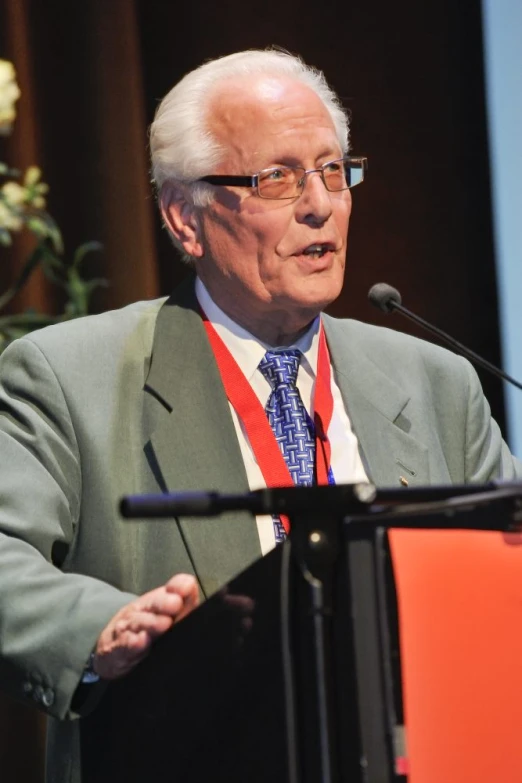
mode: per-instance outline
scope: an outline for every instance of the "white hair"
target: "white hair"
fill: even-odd
[[[197,183],[196,179],[212,173],[227,152],[210,133],[208,126],[208,115],[209,105],[216,89],[231,79],[244,76],[263,75],[290,77],[312,89],[323,102],[332,119],[343,155],[347,153],[349,146],[348,116],[336,94],[328,84],[322,72],[306,63],[299,57],[278,49],[265,49],[240,52],[209,61],[184,76],[161,101],[150,129],[150,144],[152,167],[152,179],[160,196],[163,184],[170,181],[186,184],[194,205],[201,208],[209,204],[213,196],[213,189],[205,183]],[[175,246],[182,250],[176,238],[172,236]]]

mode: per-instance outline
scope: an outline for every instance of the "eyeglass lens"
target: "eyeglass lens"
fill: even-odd
[[[258,177],[258,191],[260,196],[273,199],[290,198],[300,195],[305,183],[305,169],[295,167],[280,167],[261,171]],[[340,191],[354,186],[363,181],[364,175],[363,163],[359,161],[338,160],[327,163],[322,169],[323,178],[326,188],[330,191]]]

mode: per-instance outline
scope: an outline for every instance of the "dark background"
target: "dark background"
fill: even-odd
[[[112,285],[93,302],[98,311],[166,293],[186,274],[159,223],[149,185],[146,133],[158,101],[183,74],[209,58],[252,47],[282,46],[322,69],[352,115],[353,154],[369,156],[369,178],[354,194],[346,283],[341,298],[330,308],[333,314],[354,317],[414,332],[408,323],[372,310],[365,295],[373,282],[386,281],[401,289],[403,302],[493,362],[501,363],[489,184],[480,0],[402,0],[401,4],[382,0],[321,0],[265,0],[257,5],[233,0],[83,0],[0,0],[0,57],[14,61],[22,91],[14,133],[9,139],[0,139],[0,159],[22,168],[38,162],[50,187],[49,208],[62,228],[69,254],[80,242],[98,238],[106,246],[103,255],[90,259],[89,273],[106,276]],[[41,781],[43,722],[4,699],[0,704],[0,776],[7,781]],[[37,276],[13,306],[55,310],[60,303],[44,279]],[[11,251],[0,250],[0,292],[12,279],[29,247],[27,238],[20,238]],[[503,397],[500,382],[481,376],[495,416],[504,429]]]

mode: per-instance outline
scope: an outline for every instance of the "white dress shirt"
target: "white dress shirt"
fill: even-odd
[[[237,324],[216,305],[201,280],[197,278],[195,291],[200,305],[212,325],[236,361],[258,398],[264,409],[271,393],[270,385],[259,369],[259,365],[267,350],[277,350],[278,346],[269,346]],[[327,434],[331,445],[331,465],[336,484],[368,481],[358,450],[358,441],[352,429],[335,376],[334,368],[330,366],[333,400],[333,414]],[[313,406],[318,357],[320,325],[319,315],[306,332],[293,344],[284,349],[298,349],[302,354],[298,375],[297,383],[303,403],[313,422],[314,413]],[[229,403],[234,424],[251,490],[265,488],[266,484],[242,423],[234,409]],[[272,517],[264,515],[256,518],[262,553],[265,554],[274,547],[275,541]]]

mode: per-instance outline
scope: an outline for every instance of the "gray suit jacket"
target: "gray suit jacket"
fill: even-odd
[[[118,514],[118,500],[125,494],[171,490],[248,491],[248,483],[222,383],[197,310],[191,280],[170,299],[138,303],[123,309],[45,329],[16,342],[3,354],[0,365],[0,684],[14,695],[38,706],[57,719],[75,718],[70,705],[87,657],[104,625],[131,597],[161,585],[175,572],[194,572],[206,597],[261,555],[255,522],[248,514],[232,514],[213,519],[162,521],[123,521]],[[370,477],[378,485],[399,485],[399,475],[407,476],[409,484],[483,482],[495,477],[522,476],[522,466],[512,458],[489,411],[475,373],[466,361],[437,347],[402,334],[352,321],[323,318],[337,379]],[[59,782],[80,781],[78,720],[52,720],[48,780]]]

